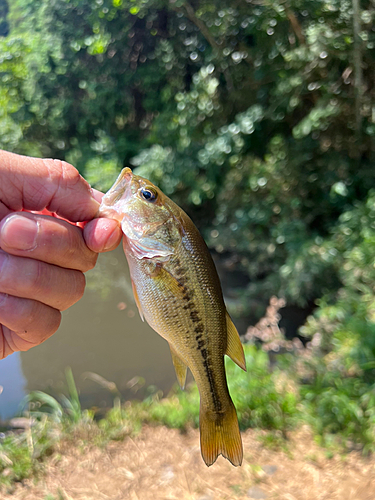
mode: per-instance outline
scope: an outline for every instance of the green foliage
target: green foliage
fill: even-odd
[[[59,157],[75,164],[98,189],[107,189],[121,166],[132,164],[186,209],[201,229],[210,247],[223,256],[230,255],[232,264],[249,279],[248,287],[240,290],[239,313],[248,313],[257,299],[267,303],[271,294],[286,297],[289,302],[303,305],[341,287],[335,256],[324,251],[340,215],[365,198],[374,181],[374,91],[371,72],[375,35],[372,29],[373,11],[370,0],[361,1],[359,44],[354,42],[352,2],[330,0],[248,3],[207,0],[200,2],[153,0],[102,0],[95,2],[87,0],[16,0],[3,9],[9,29],[1,40],[0,77],[0,147],[23,153]],[[357,76],[353,59],[361,61],[362,74]]]
[[[52,429],[47,420],[43,419],[39,422],[34,422],[31,428],[22,433],[8,433],[0,443],[0,492],[2,487],[11,488],[14,483],[21,481],[31,475],[37,475],[42,469],[42,462],[43,458],[51,453],[54,445],[58,439],[58,435],[56,429]]]
[[[186,430],[187,426],[192,425],[198,428],[199,418],[199,394],[196,385],[194,384],[183,392],[178,388],[177,391],[174,395],[159,401],[159,399],[151,400],[146,409],[148,415],[151,422],[165,425],[171,428],[177,428],[181,430]]]
[[[287,454],[291,456],[287,441],[285,439],[280,433],[274,431],[270,431],[259,435],[258,438],[261,443],[263,447],[276,451],[282,451]]]
[[[24,398],[24,406],[29,408],[30,414],[35,418],[40,418],[46,415],[54,422],[60,424],[76,424],[86,420],[90,422],[93,418],[93,412],[82,409],[73,375],[70,366],[65,371],[68,389],[68,396],[61,394],[58,400],[42,391],[32,391]]]
[[[86,179],[91,185],[95,185],[96,189],[106,192],[112,186],[115,179],[119,171],[119,167],[118,163],[114,160],[103,161],[99,158],[93,158],[86,163],[87,171]]]
[[[307,420],[321,439],[322,444],[328,445],[337,442],[344,448],[350,448],[355,444],[363,448],[364,453],[372,452],[375,448],[374,422],[375,408],[374,387],[366,384],[357,379],[345,377],[341,380],[336,373],[332,372],[315,379],[313,384],[303,387],[301,391],[306,410]]]
[[[375,450],[374,420],[375,412],[375,277],[374,265],[375,239],[375,193],[371,191],[366,201],[357,204],[356,208],[343,213],[335,230],[331,245],[336,251],[337,264],[343,285],[334,301],[331,296],[322,301],[316,313],[301,330],[304,335],[312,338],[313,348],[309,367],[312,372],[310,379],[311,383],[303,389],[304,397],[310,408],[310,416],[316,415],[312,422],[318,432],[323,438],[332,433],[338,433],[343,437],[361,444],[366,452]]]
[[[285,436],[287,431],[294,427],[298,414],[297,405],[299,397],[292,376],[277,369],[270,371],[268,354],[252,346],[244,346],[247,368],[247,372],[240,371],[233,363],[227,361],[227,373],[230,391],[237,411],[241,429],[252,428],[260,428],[279,431]]]
[[[100,420],[94,421],[95,411],[82,409],[71,368],[66,368],[66,376],[68,391],[68,396],[60,395],[59,400],[46,393],[39,391],[35,391],[29,394],[24,400],[25,414],[29,417],[30,428],[18,433],[8,432],[0,441],[0,493],[2,485],[10,491],[15,483],[32,476],[36,476],[43,471],[43,460],[58,449],[60,441],[73,441],[75,445],[86,444],[104,446],[111,440],[121,440],[140,431],[143,414],[129,408],[121,407],[118,395],[114,399],[114,407]],[[106,382],[108,387],[117,391],[113,383],[109,383],[97,375],[99,382]]]
[[[1,446],[0,465],[0,484],[9,486],[12,482],[21,480],[28,476],[32,467],[32,458],[26,442],[15,444],[13,436],[8,436],[3,441]],[[10,474],[3,474],[4,470],[11,470]]]
[[[53,451],[56,445],[64,435],[68,434],[79,425],[90,425],[94,415],[92,411],[82,410],[77,389],[71,369],[67,368],[65,373],[68,387],[68,396],[60,395],[60,402],[50,395],[40,391],[35,391],[28,394],[24,401],[24,407],[30,423],[30,428],[21,433],[8,433],[0,443],[0,485],[10,486],[14,483],[41,472],[43,459]]]
[[[106,414],[104,418],[98,421],[98,426],[101,432],[100,433],[96,440],[97,443],[102,445],[107,443],[110,440],[115,440],[117,441],[125,439],[127,436],[137,434],[140,430],[142,421],[140,415],[126,407],[121,407],[119,399],[118,403],[110,410]]]

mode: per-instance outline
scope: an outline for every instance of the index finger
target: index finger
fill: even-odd
[[[50,211],[73,222],[91,220],[97,213],[99,206],[98,201],[94,198],[93,193],[89,185],[72,165],[60,160],[32,158],[15,154],[0,150],[0,219],[13,211],[29,210],[38,211],[46,208]]]
[[[85,272],[94,267],[97,259],[98,254],[88,248],[85,242],[80,228],[63,220],[44,215],[33,214],[25,212],[19,212],[8,216],[0,222],[0,247],[6,252],[15,256],[26,257],[38,260],[64,268]]]

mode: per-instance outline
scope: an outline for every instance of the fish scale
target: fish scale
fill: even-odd
[[[135,299],[142,318],[169,343],[178,380],[182,389],[185,384],[187,366],[191,370],[200,393],[200,428],[202,457],[209,467],[220,453],[235,465],[241,465],[243,453],[236,412],[228,390],[225,371],[224,354],[230,356],[241,368],[246,369],[242,346],[237,332],[226,310],[219,280],[212,258],[202,237],[190,218],[177,205],[146,179],[133,174],[130,169],[124,169],[115,184],[103,198],[99,215],[115,218],[120,221],[124,236],[124,251],[129,265]]]

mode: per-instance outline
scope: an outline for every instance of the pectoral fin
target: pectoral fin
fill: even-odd
[[[170,346],[172,358],[178,382],[182,390],[184,390],[186,381],[187,373],[187,367],[186,365],[176,353],[172,347]]]
[[[241,368],[246,372],[246,365],[244,353],[243,349],[238,332],[229,315],[226,311],[227,335],[227,347],[226,354]]]
[[[157,280],[164,289],[172,294],[177,300],[182,300],[186,292],[184,285],[169,272],[165,270],[162,266],[157,266],[152,276],[153,280]]]
[[[142,320],[143,321],[144,321],[144,317],[143,312],[141,306],[136,288],[133,282],[133,280],[131,280],[133,293],[134,297],[139,313]]]

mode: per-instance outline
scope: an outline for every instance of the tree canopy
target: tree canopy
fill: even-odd
[[[353,0],[234,0],[224,3],[218,0],[15,0],[9,4],[0,0],[0,147],[25,154],[59,157],[73,163],[97,188],[107,190],[122,165],[138,166],[138,172],[152,180],[187,211],[199,227],[212,250],[225,257],[227,267],[239,271],[245,278],[231,312],[246,313],[256,301],[266,301],[273,294],[285,297],[289,303],[305,305],[323,296],[331,297],[346,284],[341,273],[350,249],[337,244],[339,232],[351,238],[348,214],[365,206],[375,179],[375,92],[374,88],[375,36],[373,2]],[[375,232],[374,223],[358,218],[356,232],[362,223]],[[375,240],[369,238],[369,254]]]

